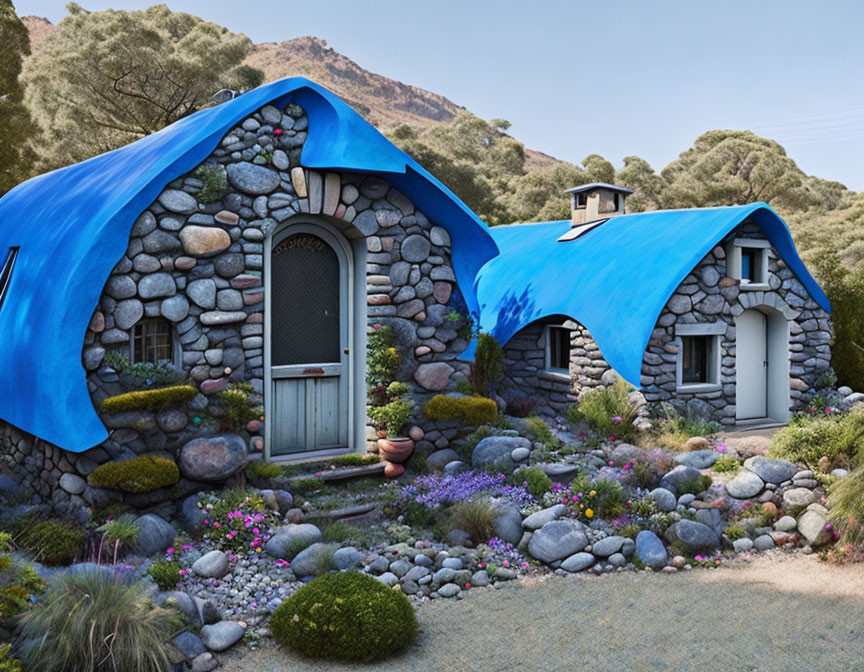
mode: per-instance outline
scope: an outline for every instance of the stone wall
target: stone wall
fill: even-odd
[[[658,319],[643,360],[641,385],[644,396],[649,403],[669,402],[680,411],[693,413],[726,424],[734,424],[736,409],[735,350],[735,318],[746,309],[762,305],[784,312],[789,322],[790,376],[790,398],[793,411],[803,409],[830,370],[830,344],[832,333],[830,315],[819,306],[772,247],[768,249],[768,291],[741,290],[739,281],[726,275],[726,248],[734,238],[767,239],[755,224],[745,222],[709,253],[685,279],[667,303]],[[676,391],[676,370],[679,342],[675,337],[675,327],[680,324],[713,323],[719,321],[727,323],[726,332],[720,337],[721,373],[719,390],[690,394]]]
[[[65,478],[71,489],[59,487],[64,472],[84,477],[101,462],[161,450],[173,456],[192,438],[219,432],[220,403],[217,395],[235,381],[249,382],[259,393],[264,393],[264,259],[266,238],[282,223],[299,214],[320,215],[356,236],[366,237],[367,322],[392,325],[402,357],[398,378],[408,382],[417,401],[416,421],[425,423],[418,405],[434,392],[455,389],[456,381],[468,373],[468,365],[454,361],[468,344],[458,335],[467,318],[451,265],[450,237],[445,229],[430,222],[406,196],[378,177],[307,170],[300,166],[301,149],[307,135],[307,119],[302,109],[291,103],[282,109],[267,105],[229,131],[203,165],[225,167],[228,189],[213,203],[202,197],[207,176],[193,170],[171,182],[135,222],[127,250],[110,275],[85,337],[82,358],[95,407],[106,398],[125,391],[117,371],[106,363],[106,352],[127,350],[135,325],[143,318],[161,316],[173,325],[180,378],[187,378],[201,393],[185,407],[154,413],[143,411],[100,415],[112,434],[104,444],[80,455],[70,454],[6,425],[0,432],[0,445],[10,457],[10,472],[33,489],[39,499],[77,497],[80,482]],[[263,447],[263,422],[251,421],[243,433],[253,450]],[[455,428],[432,425],[426,445],[444,447]],[[367,427],[367,439],[374,439],[374,429]],[[423,427],[414,431],[422,438]]]

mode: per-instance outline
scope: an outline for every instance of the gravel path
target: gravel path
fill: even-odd
[[[763,556],[746,565],[668,575],[629,572],[602,576],[549,577],[543,580],[503,584],[503,588],[470,590],[462,601],[436,600],[420,608],[421,636],[405,654],[373,667],[310,661],[278,649],[268,640],[255,651],[239,648],[222,658],[224,672],[316,672],[350,670],[449,672],[543,672],[585,670],[592,672],[685,671],[763,672],[844,671],[859,669],[864,656],[864,572],[860,566],[825,566],[812,556]]]

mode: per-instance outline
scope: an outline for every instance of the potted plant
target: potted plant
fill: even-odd
[[[385,461],[399,464],[406,461],[413,451],[414,444],[411,439],[400,435],[410,415],[412,406],[409,402],[397,397],[383,406],[369,408],[369,417],[385,428],[387,437],[378,439],[379,452]]]

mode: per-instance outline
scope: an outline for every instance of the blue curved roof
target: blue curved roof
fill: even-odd
[[[485,225],[445,186],[390,142],[333,94],[304,78],[291,78],[268,84],[216,107],[193,114],[152,135],[114,151],[24,182],[0,199],[0,261],[10,246],[21,247],[0,317],[0,418],[21,429],[72,452],[84,451],[104,441],[108,435],[91,402],[81,356],[84,334],[110,272],[124,253],[134,221],[167,184],[204,161],[231,127],[265,104],[295,102],[305,108],[310,126],[300,162],[306,167],[378,174],[409,196],[430,219],[447,229],[452,239],[454,272],[471,311],[478,310],[471,285],[481,265],[498,251]]]
[[[707,253],[744,220],[755,221],[816,302],[830,313],[829,302],[798,256],[785,222],[764,202],[742,206],[650,212],[614,217],[575,240],[557,243],[558,238],[570,229],[570,221],[496,227],[489,230],[501,252],[480,269],[475,285],[480,311],[480,331],[493,334],[500,343],[506,343],[515,333],[535,320],[553,315],[564,315],[587,327],[607,362],[625,379],[639,387],[643,354],[659,315],[676,288]]]

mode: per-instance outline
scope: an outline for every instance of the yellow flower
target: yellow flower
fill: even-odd
[[[593,510],[589,508],[585,512],[586,517],[590,518],[594,516]]]
[[[593,490],[589,492],[589,496],[593,497],[594,496],[596,495],[596,490]]]

